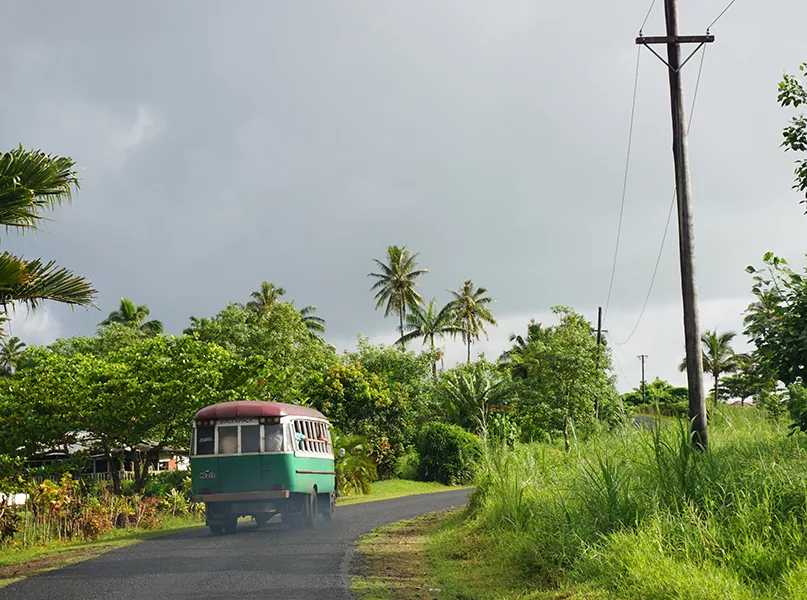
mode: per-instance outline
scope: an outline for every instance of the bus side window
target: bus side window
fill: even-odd
[[[214,427],[199,427],[195,430],[196,444],[195,455],[210,455],[215,453],[214,434],[215,430]]]
[[[260,425],[241,425],[241,453],[256,453],[260,452]]]
[[[297,449],[304,449],[303,443],[303,439],[304,435],[302,428],[302,421],[294,421],[294,441]]]
[[[303,421],[304,428],[304,432],[307,438],[304,443],[305,449],[307,451],[313,451],[313,444],[312,439],[313,437],[311,429],[311,422],[307,421]]]
[[[218,432],[218,454],[236,454],[238,451],[238,426],[231,426],[229,427],[219,427]]]
[[[265,452],[282,452],[284,444],[283,441],[283,425],[279,423],[269,423],[264,425],[264,440]]]

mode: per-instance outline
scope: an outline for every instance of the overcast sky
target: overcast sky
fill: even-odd
[[[0,133],[3,148],[22,145],[73,157],[82,168],[82,186],[72,205],[56,209],[46,229],[32,237],[2,236],[2,247],[33,257],[51,258],[94,281],[101,311],[52,307],[14,321],[13,332],[30,345],[77,334],[90,334],[123,296],[147,305],[170,333],[180,333],[191,316],[212,316],[230,301],[245,301],[264,278],[286,288],[298,306],[314,304],[328,323],[328,339],[341,349],[353,346],[358,332],[380,342],[394,341],[394,323],[375,310],[367,274],[389,244],[408,245],[431,272],[421,280],[422,295],[442,301],[467,278],[489,289],[500,324],[478,348],[494,359],[506,346],[509,333],[524,331],[530,318],[550,323],[549,306],[568,304],[595,322],[597,307],[606,304],[617,230],[637,48],[633,42],[650,2],[449,1],[213,2],[194,1],[114,3],[99,0],[68,3],[29,0],[3,3],[0,12]],[[702,329],[742,330],[741,312],[751,300],[745,267],[770,249],[801,265],[807,220],[792,188],[794,158],[780,150],[781,129],[793,113],[776,105],[777,81],[807,59],[807,3],[738,1],[712,30],[717,39],[707,50],[690,140]],[[641,55],[635,127],[619,259],[605,326],[617,342],[626,339],[635,326],[650,280],[674,189],[666,68],[645,49]],[[647,375],[685,383],[676,367],[684,353],[676,226],[674,219],[647,310],[631,342],[615,348],[622,391],[639,382],[639,353],[648,354]],[[680,1],[682,34],[702,34],[727,0]],[[662,2],[657,2],[644,33],[663,35]],[[684,68],[685,90],[691,99],[699,64],[697,57]],[[460,343],[447,342],[449,363],[464,356]]]

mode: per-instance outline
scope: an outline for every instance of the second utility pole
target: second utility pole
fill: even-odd
[[[687,129],[684,100],[680,70],[694,53],[681,63],[680,43],[699,43],[698,50],[705,43],[714,42],[714,36],[679,36],[678,23],[677,0],[665,0],[665,13],[667,33],[666,38],[637,37],[636,44],[643,44],[655,53],[649,44],[667,44],[667,62],[670,88],[675,176],[678,213],[680,266],[682,287],[689,407],[689,417],[692,424],[692,442],[698,447],[705,450],[708,446],[707,418],[703,390],[702,349],[698,310],[698,297],[695,273],[694,242],[694,226],[687,147]]]
[[[642,403],[645,404],[647,403],[646,396],[645,367],[645,359],[649,356],[643,354],[638,356],[641,361],[642,376],[641,377],[641,383]]]

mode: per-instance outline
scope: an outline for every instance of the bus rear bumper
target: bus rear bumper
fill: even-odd
[[[220,502],[247,502],[285,499],[289,498],[289,490],[278,490],[276,491],[261,491],[233,493],[203,494],[193,496],[193,502],[199,502],[211,503]]]

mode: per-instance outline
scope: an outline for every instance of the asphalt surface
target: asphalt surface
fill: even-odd
[[[291,529],[287,526],[271,523],[260,530],[252,523],[239,524],[239,532],[233,535],[214,536],[206,529],[161,537],[109,552],[94,559],[32,577],[0,589],[0,600],[204,600],[255,600],[259,599],[306,600],[348,600],[352,598],[349,588],[349,568],[355,542],[362,534],[382,525],[463,504],[467,501],[467,489],[338,507],[333,522],[319,521],[316,529]]]

